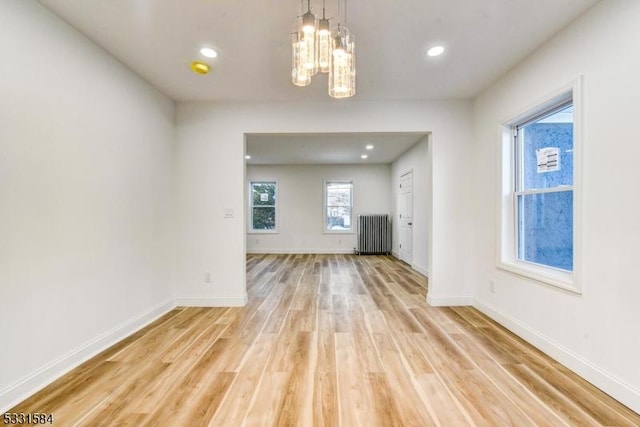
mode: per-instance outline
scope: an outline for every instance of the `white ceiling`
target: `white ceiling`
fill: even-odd
[[[318,75],[310,87],[300,88],[290,84],[290,35],[294,19],[300,7],[300,0],[39,0],[43,4],[174,100],[259,101],[327,101],[326,75]],[[410,100],[472,97],[598,1],[589,0],[348,0],[348,26],[357,39],[357,100]],[[214,71],[201,77],[191,72],[189,66],[192,60],[200,58],[198,51],[202,45],[209,45],[220,51],[220,56],[211,62]],[[442,57],[425,58],[425,50],[435,44],[443,44],[448,50]],[[327,17],[337,17],[337,0],[326,0]],[[312,8],[317,14],[321,9],[321,0],[312,0]]]
[[[326,75],[316,75],[310,87],[300,88],[290,83],[290,34],[301,0],[38,0],[45,6],[84,34],[165,94],[177,101],[295,102],[308,101],[345,102],[328,98]],[[599,0],[348,0],[348,27],[356,37],[357,67],[357,91],[354,101],[414,100],[473,97]],[[248,151],[253,157],[250,163],[359,163],[366,138],[375,139],[376,150],[366,162],[386,164],[421,138],[410,134],[347,134],[343,135],[256,135],[248,136]],[[220,53],[219,57],[208,61],[213,67],[212,72],[204,77],[190,71],[190,62],[201,58],[199,48],[210,45]],[[426,58],[425,51],[438,43],[448,48],[444,55],[436,58]],[[326,0],[327,17],[337,18],[337,0]],[[321,0],[312,0],[312,9],[317,15],[321,10]]]
[[[246,137],[246,153],[252,156],[246,163],[253,164],[383,164],[392,162],[418,142],[427,136],[426,133],[359,133],[337,134],[328,133],[318,134],[251,134]],[[375,146],[372,150],[365,149],[368,144]],[[367,160],[360,157],[364,154],[368,155]]]

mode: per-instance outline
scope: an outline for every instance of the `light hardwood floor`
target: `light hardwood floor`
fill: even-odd
[[[16,407],[11,412],[53,412],[56,425],[205,426],[431,426],[640,426],[639,416],[472,308],[431,308],[425,303],[426,279],[392,257],[337,255],[250,255],[246,258],[249,302],[245,308],[177,308],[144,329],[126,339],[76,369]]]

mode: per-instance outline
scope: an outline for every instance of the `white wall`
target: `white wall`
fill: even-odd
[[[640,411],[640,332],[640,292],[638,269],[640,233],[640,200],[637,196],[640,179],[640,145],[638,141],[637,96],[640,92],[640,2],[633,0],[608,0],[601,2],[477,98],[474,106],[475,138],[474,214],[475,220],[476,297],[478,306],[636,411]],[[496,269],[497,182],[500,167],[497,163],[497,125],[580,75],[584,76],[583,205],[582,251],[582,295],[572,294]],[[488,280],[496,280],[496,294],[489,293]]]
[[[403,103],[386,102],[380,103],[348,100],[343,102],[285,104],[281,103],[259,104],[180,103],[177,110],[176,180],[177,234],[177,290],[180,304],[243,304],[245,300],[245,262],[244,257],[246,242],[244,147],[244,133],[367,132],[431,132],[433,164],[433,250],[430,279],[429,301],[433,304],[471,304],[469,256],[471,249],[469,202],[469,168],[471,103],[467,101],[442,101]],[[215,272],[214,283],[205,283],[205,272]],[[235,218],[223,218],[225,207],[234,210]]]
[[[393,162],[391,169],[392,181],[391,190],[394,210],[393,215],[393,233],[394,237],[393,248],[394,255],[399,256],[399,226],[399,212],[398,197],[400,181],[400,177],[408,171],[412,171],[413,179],[413,212],[412,267],[425,275],[429,276],[432,218],[432,176],[431,153],[428,135],[425,138]]]
[[[34,1],[4,0],[0,4],[0,268],[0,413],[60,374],[168,308],[172,300],[168,232],[169,222],[174,104]]]
[[[247,233],[247,253],[353,253],[356,246],[355,222],[358,214],[375,213],[384,213],[391,214],[390,179],[390,165],[378,164],[374,165],[247,165],[247,180],[278,179],[278,233]],[[323,180],[338,180],[353,181],[354,191],[354,229],[352,233],[346,234],[324,233],[324,198]]]

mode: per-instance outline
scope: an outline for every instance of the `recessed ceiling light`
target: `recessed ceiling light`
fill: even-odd
[[[368,157],[368,155],[364,154],[362,155],[361,156],[362,159],[367,159]]]
[[[441,55],[443,52],[444,54],[445,48],[442,46],[433,46],[427,51],[427,55],[431,57],[433,57]]]
[[[214,49],[206,47],[204,47],[200,49],[200,53],[204,56],[208,58],[215,58],[219,55],[218,54]]]
[[[368,145],[367,144],[365,148],[368,150],[373,150],[374,148],[375,147],[371,144]]]
[[[251,156],[249,155],[245,155],[245,159],[249,160],[250,158],[251,160]]]

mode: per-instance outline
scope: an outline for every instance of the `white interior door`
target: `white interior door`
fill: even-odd
[[[412,263],[413,234],[412,232],[413,220],[413,194],[412,189],[413,177],[411,171],[401,176],[398,200],[399,210],[399,254],[401,260],[408,263]]]

